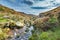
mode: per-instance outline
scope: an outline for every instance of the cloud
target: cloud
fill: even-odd
[[[33,9],[47,9],[47,7],[30,7]]]
[[[32,5],[33,3],[33,2],[26,0],[25,0],[22,2],[28,5]]]
[[[28,13],[33,14],[39,14],[39,13],[47,11],[53,9],[58,6],[60,6],[60,0],[0,0],[0,4],[2,4],[9,7],[18,11],[24,12],[30,14]]]

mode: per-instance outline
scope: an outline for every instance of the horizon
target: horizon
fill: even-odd
[[[37,15],[40,13],[48,11],[53,9],[59,6],[60,6],[60,1],[58,0],[0,0],[0,4],[12,9],[14,9],[16,11],[23,12],[28,14],[32,14]]]

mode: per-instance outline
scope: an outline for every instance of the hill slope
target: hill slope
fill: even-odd
[[[40,17],[46,16],[53,15],[59,14],[60,12],[60,6],[56,8],[46,12],[40,13],[39,16]],[[59,15],[57,15],[57,16],[58,16]]]
[[[60,40],[60,7],[58,7],[54,9],[46,12],[40,13],[39,16],[41,18],[37,18],[34,23],[34,27],[35,31],[34,29],[32,36],[28,39],[30,40]],[[38,38],[39,39],[37,39],[37,38]]]
[[[38,17],[36,16],[31,14],[27,14],[22,12],[18,12],[14,10],[4,6],[0,5],[0,17],[2,14],[2,17],[7,17],[7,19],[10,19],[15,21],[19,21],[24,23],[24,21],[32,21],[36,18]]]

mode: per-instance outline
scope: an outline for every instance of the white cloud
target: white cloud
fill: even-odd
[[[42,12],[44,12],[56,8],[57,6],[60,6],[60,0],[43,0],[43,1],[39,1],[39,0],[26,0],[26,1],[29,1],[33,3],[33,4],[29,6],[29,5],[21,3],[18,4],[18,1],[15,1],[16,4],[12,4],[7,1],[6,1],[5,0],[3,1],[3,0],[0,0],[0,4],[3,4],[10,7],[11,8],[15,9],[16,10],[18,11],[24,12],[29,14],[38,14]],[[47,9],[33,9],[31,7],[47,7]],[[20,0],[20,2],[25,0]],[[17,5],[19,5],[18,7]],[[59,4],[59,5],[56,5]],[[16,4],[17,4],[17,5]],[[11,6],[12,5],[12,6]],[[14,5],[14,6],[13,5]]]
[[[55,3],[60,3],[60,0],[54,0],[57,2]]]
[[[60,0],[47,0],[43,1],[38,1],[33,4],[33,7],[37,6],[42,7],[53,6],[55,5],[53,4],[59,4],[60,2]]]
[[[49,2],[42,1],[44,2],[38,2],[33,4],[33,8],[34,6],[39,7],[45,7],[51,5],[47,3]]]

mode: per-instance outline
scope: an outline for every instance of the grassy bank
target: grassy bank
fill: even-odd
[[[37,34],[38,33],[33,33],[31,37],[30,36],[29,40],[60,40],[60,25],[59,27],[53,28],[53,32],[52,30],[44,31],[46,32],[43,31]]]

